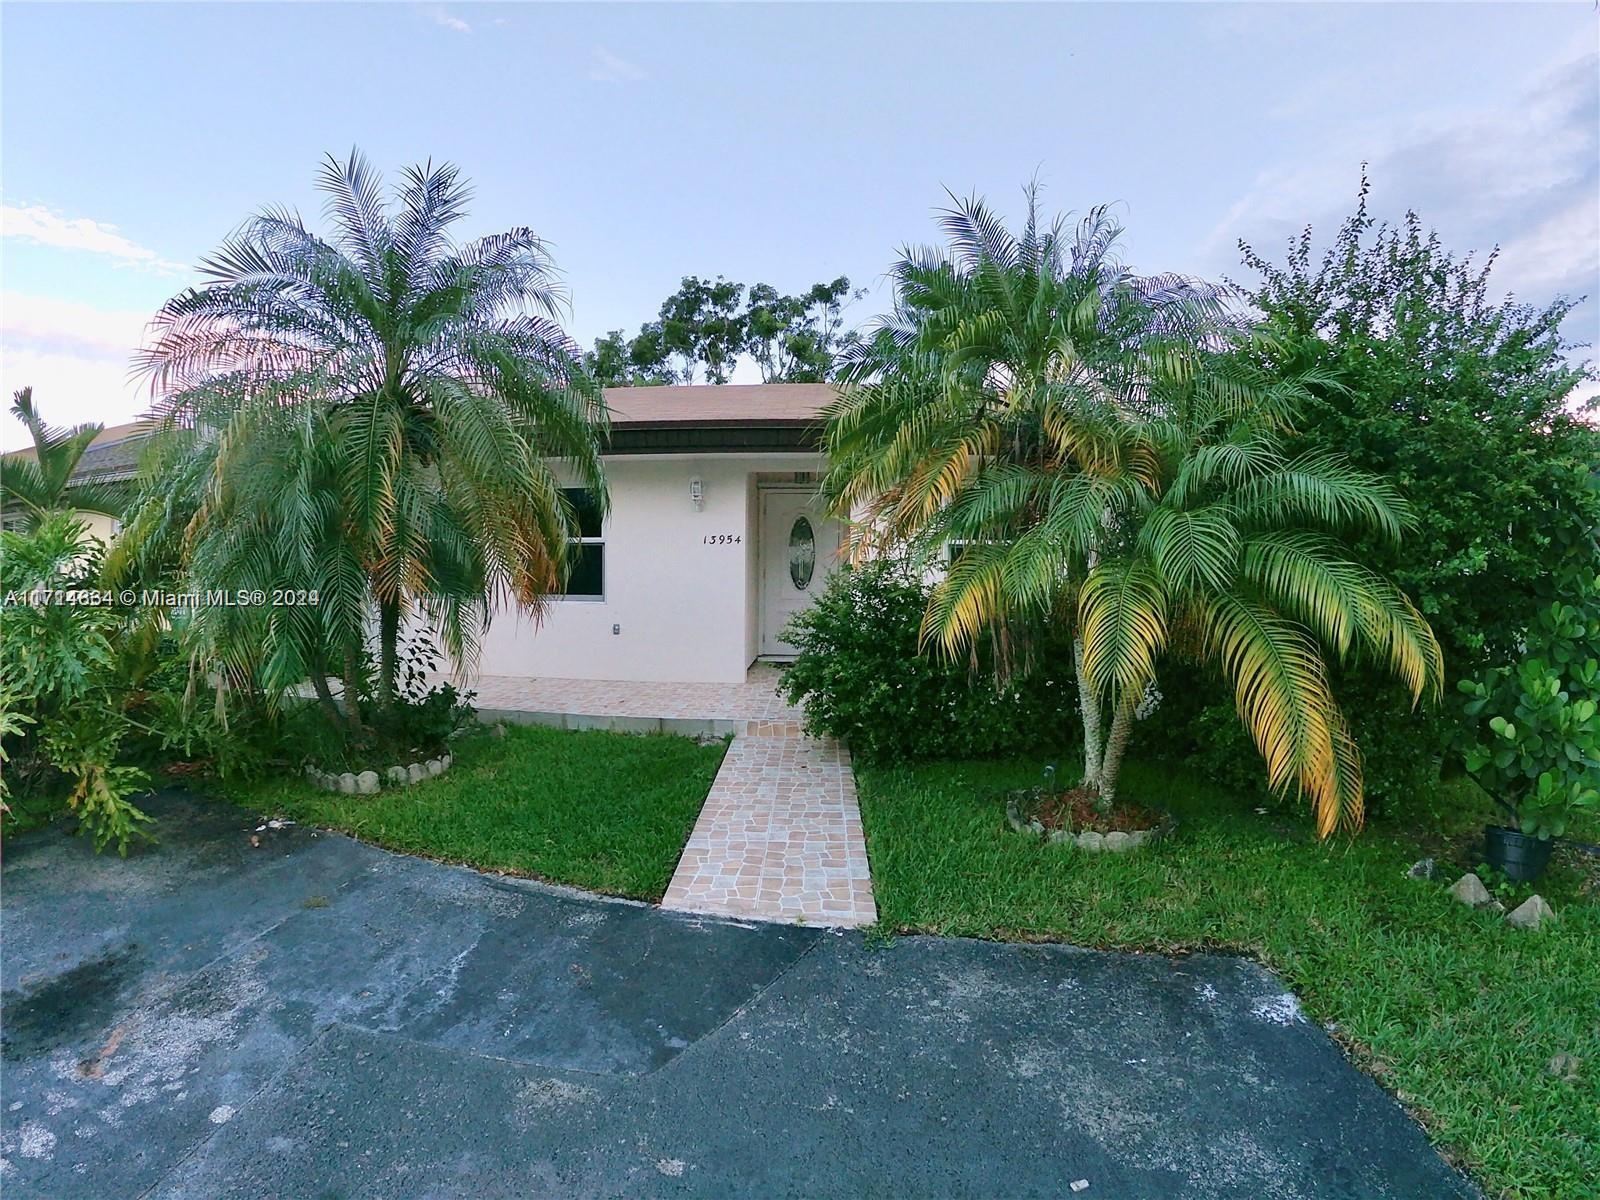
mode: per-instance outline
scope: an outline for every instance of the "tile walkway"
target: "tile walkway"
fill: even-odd
[[[838,742],[793,735],[744,734],[735,736],[661,904],[667,909],[832,926],[866,925],[876,920],[867,855],[848,750]]]
[[[780,669],[758,663],[743,683],[723,684],[572,680],[481,675],[461,682],[476,691],[479,709],[580,716],[732,721],[737,731],[661,904],[666,909],[825,926],[859,926],[877,920],[849,750],[835,741],[806,738],[800,725],[804,713],[775,692]]]

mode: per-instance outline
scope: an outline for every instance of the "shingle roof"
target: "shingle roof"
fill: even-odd
[[[71,478],[76,481],[90,474],[100,474],[109,479],[127,478],[136,472],[145,437],[150,427],[148,422],[142,420],[106,427],[96,436],[80,458]],[[33,459],[36,455],[34,448],[30,445],[5,454],[6,458]]]
[[[663,386],[607,388],[604,394],[614,428],[676,426],[717,427],[775,425],[806,426],[818,423],[824,407],[838,394],[833,386],[820,383],[780,383],[776,384]]]
[[[833,385],[817,383],[781,383],[744,385],[683,385],[607,388],[603,395],[610,410],[614,434],[655,430],[730,429],[769,429],[810,430],[819,425],[823,408],[838,395]],[[113,479],[129,477],[136,472],[148,424],[142,421],[107,427],[84,453],[74,474],[75,479],[95,471]],[[14,451],[13,455],[32,457],[31,447]]]

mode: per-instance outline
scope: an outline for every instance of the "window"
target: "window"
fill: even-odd
[[[581,488],[567,488],[562,491],[576,518],[578,537],[568,539],[568,577],[564,595],[572,599],[598,600],[604,598],[604,540],[602,534],[602,515],[596,498],[590,490]]]

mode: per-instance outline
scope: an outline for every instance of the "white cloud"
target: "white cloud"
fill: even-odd
[[[614,83],[637,81],[645,78],[645,72],[634,63],[617,55],[601,44],[594,47],[594,61],[589,70],[589,77],[592,81]]]
[[[7,203],[0,207],[0,236],[62,249],[77,250],[106,256],[120,263],[167,272],[184,271],[183,265],[165,260],[154,251],[138,244],[123,236],[114,225],[84,217],[68,217],[44,206]]]
[[[61,426],[93,421],[115,424],[133,419],[150,405],[147,387],[129,377],[130,360],[143,339],[148,313],[105,310],[81,303],[57,300],[6,291],[0,294],[0,407],[8,408],[12,392],[29,385],[46,420]],[[7,412],[0,416],[0,446],[9,451],[25,440],[25,435]]]
[[[441,9],[434,12],[434,20],[437,25],[458,33],[471,34],[472,26],[466,21],[451,14]]]
[[[1586,47],[1576,55],[1570,51],[1530,80],[1512,103],[1443,112],[1356,129],[1263,172],[1215,226],[1199,251],[1204,272],[1239,274],[1235,240],[1241,236],[1269,258],[1281,257],[1283,244],[1309,221],[1322,244],[1354,206],[1360,163],[1368,162],[1373,186],[1369,206],[1376,217],[1393,220],[1410,207],[1456,254],[1475,249],[1480,262],[1495,245],[1502,247],[1492,284],[1529,302],[1544,303],[1558,294],[1592,297],[1569,320],[1570,336],[1593,340],[1600,269],[1600,56]]]

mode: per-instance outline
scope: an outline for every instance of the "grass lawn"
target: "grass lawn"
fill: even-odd
[[[726,750],[725,742],[703,745],[687,738],[509,725],[504,739],[477,733],[456,743],[453,767],[441,777],[369,797],[324,792],[297,778],[211,788],[256,811],[343,831],[390,849],[652,901],[662,897]]]
[[[1124,775],[1126,795],[1175,810],[1182,822],[1173,840],[1129,855],[1096,855],[1031,841],[1006,829],[998,790],[1037,783],[1041,762],[1018,760],[856,771],[882,928],[992,938],[1062,940],[1085,946],[1152,951],[1224,950],[1249,954],[1281,972],[1319,1020],[1429,1127],[1440,1147],[1468,1167],[1486,1187],[1514,1197],[1600,1198],[1600,894],[1593,874],[1560,855],[1538,887],[1561,918],[1537,933],[1518,931],[1490,913],[1469,910],[1446,895],[1446,885],[1478,860],[1468,832],[1484,815],[1471,798],[1449,818],[1452,836],[1425,847],[1391,824],[1374,820],[1360,837],[1318,844],[1303,820],[1287,810],[1256,814],[1250,806],[1173,774],[1131,763]],[[1423,854],[1438,855],[1442,880],[1422,883],[1405,877],[1406,868]],[[1577,1081],[1554,1078],[1545,1066],[1559,1052],[1581,1059]],[[1413,824],[1437,829],[1438,817]]]

